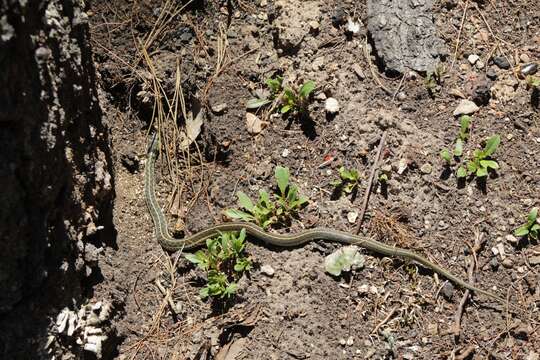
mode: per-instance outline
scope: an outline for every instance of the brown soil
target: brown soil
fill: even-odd
[[[486,242],[478,254],[477,285],[501,295],[523,310],[514,315],[484,296],[475,296],[465,307],[459,338],[450,333],[463,292],[423,268],[368,253],[365,268],[337,279],[324,272],[324,258],[339,246],[321,241],[286,251],[251,242],[246,250],[257,266],[241,280],[239,293],[231,307],[226,309],[199,298],[198,291],[204,283],[203,276],[180,256],[165,254],[156,242],[143,194],[143,170],[153,98],[145,104],[141,77],[148,73],[133,40],[147,37],[167,3],[115,1],[94,1],[91,19],[93,47],[102,85],[109,99],[116,172],[115,220],[118,250],[107,249],[101,263],[103,281],[95,287],[94,299],[111,299],[123,312],[116,326],[123,340],[119,349],[120,358],[198,359],[202,358],[235,359],[466,358],[497,358],[535,359],[540,349],[539,320],[540,268],[530,261],[540,250],[537,242],[510,243],[506,237],[525,220],[529,209],[540,204],[540,117],[531,92],[513,70],[502,70],[489,61],[492,55],[506,55],[513,65],[540,60],[539,10],[535,1],[486,2],[477,9],[470,1],[461,32],[465,1],[438,1],[433,10],[438,30],[448,49],[443,83],[431,97],[420,74],[387,79],[364,55],[365,33],[347,38],[339,17],[365,19],[366,5],[353,1],[196,1],[165,26],[149,50],[164,88],[173,97],[177,59],[181,59],[183,93],[201,98],[207,109],[199,145],[201,158],[193,146],[193,157],[204,160],[184,167],[179,176],[180,219],[190,234],[222,220],[222,210],[236,205],[235,191],[241,190],[254,197],[259,190],[274,187],[273,170],[276,165],[288,166],[302,193],[312,200],[291,225],[292,230],[321,225],[354,233],[346,215],[359,210],[382,132],[387,132],[382,161],[392,169],[386,190],[375,184],[366,217],[366,229],[383,241],[416,250],[466,279],[471,247],[479,233]],[[501,168],[483,184],[468,179],[463,185],[447,173],[438,152],[444,147],[451,147],[460,127],[452,113],[458,104],[456,89],[469,98],[487,74],[498,78],[490,81],[493,98],[473,116],[472,132],[465,151],[470,152],[491,134],[501,134],[502,142],[495,156]],[[269,126],[256,136],[248,134],[245,123],[245,103],[273,74],[282,74],[287,81],[314,80],[318,85],[306,119],[272,117]],[[332,197],[332,183],[340,165],[357,168],[363,176],[358,196]],[[170,200],[173,186],[163,161],[157,176],[162,205]],[[227,35],[225,67],[214,76],[220,29]],[[337,98],[342,110],[333,118],[325,114],[324,97]],[[472,66],[466,58],[470,54],[478,54],[485,67]],[[272,277],[260,272],[262,264],[276,269]],[[386,93],[375,81],[370,67],[390,93]],[[212,112],[219,103],[228,105],[222,114]],[[124,165],[126,160],[140,166],[134,172]],[[330,155],[335,159],[329,166],[320,166]],[[460,37],[456,60],[453,66],[455,42]],[[399,162],[407,164],[405,172],[398,174]],[[362,68],[365,77],[360,79],[354,67]],[[493,255],[497,246],[504,248],[504,254]],[[156,281],[170,294],[159,291]]]

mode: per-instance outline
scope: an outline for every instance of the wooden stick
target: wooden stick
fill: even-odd
[[[374,177],[378,167],[383,146],[384,146],[386,135],[386,131],[384,131],[381,138],[377,152],[376,157],[372,166],[371,172],[369,180],[368,185],[365,191],[364,198],[357,228],[356,233],[359,234],[361,229],[365,214],[367,208],[372,186]]]

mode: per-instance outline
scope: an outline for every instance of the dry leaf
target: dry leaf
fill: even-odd
[[[248,132],[249,133],[253,135],[259,134],[262,130],[267,124],[268,123],[261,120],[255,115],[251,113],[246,113],[246,125]]]

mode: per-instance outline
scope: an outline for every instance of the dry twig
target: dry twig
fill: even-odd
[[[367,208],[372,186],[374,177],[379,165],[381,153],[384,146],[386,135],[386,131],[384,131],[382,135],[374,162],[372,166],[371,172],[369,180],[367,187],[365,191],[364,198],[361,211],[358,222],[356,233],[360,233],[365,214]]]

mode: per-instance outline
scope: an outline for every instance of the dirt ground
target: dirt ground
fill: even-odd
[[[509,235],[524,222],[531,208],[540,205],[540,116],[533,92],[519,76],[519,65],[540,61],[540,11],[535,1],[482,2],[449,0],[435,2],[433,13],[438,32],[447,49],[442,80],[429,94],[424,75],[412,72],[389,78],[376,66],[366,36],[366,2],[305,0],[196,1],[169,18],[182,4],[155,1],[95,0],[90,15],[93,48],[111,124],[116,183],[115,221],[118,249],[107,249],[100,261],[103,280],[94,287],[93,299],[111,301],[120,315],[114,324],[120,337],[118,359],[318,359],[387,358],[410,359],[538,359],[540,352],[540,247],[537,242],[517,241]],[[392,245],[413,249],[465,279],[472,256],[470,248],[478,238],[484,241],[477,253],[476,285],[496,293],[521,309],[518,314],[483,296],[476,295],[466,304],[457,334],[454,321],[464,291],[416,265],[366,252],[366,267],[337,279],[324,272],[324,258],[340,246],[323,241],[292,249],[269,248],[250,241],[246,251],[257,266],[240,281],[239,295],[228,309],[200,299],[198,293],[204,282],[201,274],[179,254],[165,254],[157,244],[143,194],[143,170],[154,99],[147,85],[157,76],[164,93],[173,98],[177,72],[189,109],[195,96],[205,105],[202,131],[188,158],[185,154],[176,156],[179,172],[172,177],[164,160],[158,166],[159,199],[164,206],[175,203],[168,215],[171,227],[181,225],[190,234],[223,220],[223,209],[236,206],[236,191],[241,190],[253,197],[261,190],[274,187],[273,170],[278,165],[290,167],[293,180],[311,201],[290,226],[292,232],[321,225],[354,233],[356,226],[347,218],[359,213],[382,133],[386,134],[381,167],[390,173],[386,188],[375,182],[364,223],[364,232]],[[501,168],[482,184],[471,179],[459,184],[454,174],[449,174],[439,154],[444,147],[451,148],[459,130],[459,120],[452,115],[462,98],[475,98],[483,85],[492,98],[473,115],[472,130],[465,149],[468,154],[490,136],[498,133],[502,140],[494,156]],[[291,84],[313,79],[317,85],[307,119],[272,117],[259,135],[247,132],[245,104],[268,78],[278,74]],[[358,169],[362,178],[357,196],[331,196],[340,165]],[[341,110],[334,116],[326,115],[325,98],[337,98]],[[361,23],[358,34],[346,34],[347,19]],[[509,70],[498,67],[491,58],[501,56],[511,63]],[[145,43],[154,71],[140,55]],[[269,265],[276,271],[270,276],[260,267]],[[468,55],[480,56],[473,66]]]

